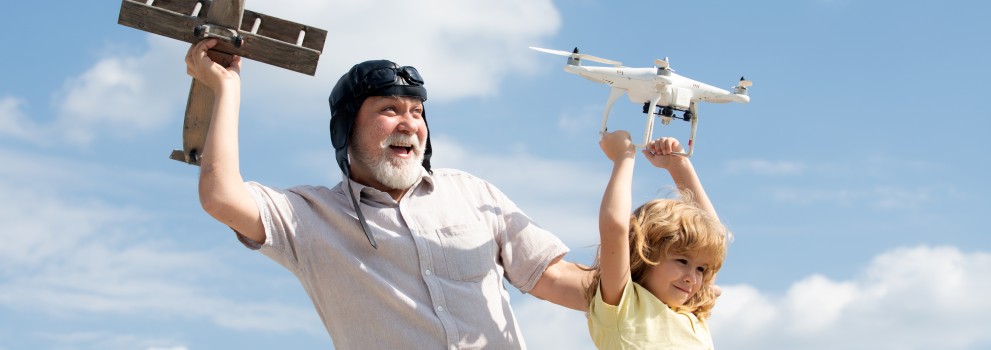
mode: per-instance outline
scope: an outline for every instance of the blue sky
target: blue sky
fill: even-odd
[[[250,0],[246,8],[329,30],[326,45],[315,78],[249,61],[244,65],[241,135],[243,177],[281,188],[299,184],[335,185],[340,179],[327,135],[327,95],[339,75],[359,60],[386,58],[419,68],[431,93],[427,107],[435,153],[433,166],[463,169],[490,180],[573,249],[567,259],[590,264],[596,241],[596,211],[610,166],[597,148],[597,132],[609,88],[561,71],[565,59],[526,49],[530,46],[585,52],[643,68],[666,56],[679,74],[728,89],[743,75],[754,82],[751,104],[702,105],[694,163],[722,219],[737,235],[718,281],[725,291],[710,321],[717,347],[736,349],[991,349],[991,298],[991,246],[986,221],[990,211],[986,135],[991,128],[991,114],[987,110],[989,5],[978,1],[805,0],[782,2],[541,1],[459,2],[349,1],[345,2]],[[0,252],[0,349],[217,349],[326,348],[332,345],[301,287],[287,270],[236,243],[233,233],[201,212],[196,195],[197,169],[166,158],[178,145],[189,81],[181,59],[188,45],[116,24],[119,1],[49,3],[22,1],[4,5],[9,15],[0,24],[5,49],[0,57]],[[592,349],[583,315],[514,292],[513,304],[530,348]],[[639,160],[633,199],[638,203],[671,193],[669,178]],[[640,108],[623,99],[614,106],[610,128],[642,132]],[[654,136],[688,137],[686,124],[656,127]]]

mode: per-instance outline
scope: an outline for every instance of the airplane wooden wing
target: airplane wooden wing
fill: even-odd
[[[118,21],[119,24],[195,44],[205,37],[216,37],[223,39],[213,50],[244,57],[313,76],[327,35],[325,30],[289,21],[248,10],[243,10],[243,1],[173,0],[153,0],[147,1],[123,0]],[[242,6],[224,6],[231,3],[236,3]],[[213,16],[218,12],[228,12],[220,16]],[[232,21],[218,19],[222,17],[230,19],[235,16]],[[228,26],[217,22],[228,22]],[[220,11],[225,7],[227,11]]]
[[[212,60],[226,67],[230,65],[233,54],[313,76],[327,35],[327,31],[244,9],[244,0],[122,0],[118,23],[127,26],[191,43],[195,43],[206,38],[219,38],[218,44],[207,53]],[[214,96],[210,89],[202,83],[193,78],[186,108],[183,129],[183,149],[173,151],[169,158],[195,165],[199,164],[212,116]]]

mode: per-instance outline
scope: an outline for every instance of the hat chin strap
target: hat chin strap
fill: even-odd
[[[353,180],[350,177],[350,164],[348,158],[345,157],[340,160],[340,164],[342,168],[344,177],[344,181],[346,181],[348,186],[348,191],[353,207],[358,218],[362,229],[372,247],[377,250],[377,244],[364,216],[360,208],[357,198],[355,197],[352,185]],[[342,149],[346,152],[349,147],[346,146]]]
[[[373,248],[377,250],[377,244],[364,216],[359,205],[358,198],[355,197],[352,184],[349,158],[350,138],[353,126],[353,119],[357,117],[357,111],[351,111],[349,110],[340,112],[353,116],[351,122],[344,128],[347,130],[340,130],[334,127],[333,118],[331,121],[331,129],[332,145],[334,142],[334,130],[343,131],[346,136],[343,147],[339,148],[335,147],[335,155],[336,161],[342,171],[342,181],[347,181],[348,195],[351,200],[355,213],[358,218],[360,225],[370,244]]]
[[[427,134],[422,163],[422,166],[426,169],[428,173],[432,175],[432,171],[430,161],[432,154],[432,148],[430,140],[430,136],[429,127],[426,116],[426,111],[425,108],[422,112],[422,119],[424,123],[424,126],[427,130]]]

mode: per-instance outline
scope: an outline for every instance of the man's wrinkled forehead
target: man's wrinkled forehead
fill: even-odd
[[[388,101],[401,102],[405,102],[417,104],[422,106],[424,101],[421,98],[413,96],[391,95],[386,96],[371,96],[367,97],[364,103],[376,103]]]

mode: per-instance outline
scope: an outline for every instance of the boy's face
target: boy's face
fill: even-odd
[[[677,307],[682,306],[693,296],[698,292],[702,285],[705,271],[711,267],[710,259],[684,254],[669,254],[659,264],[650,268],[646,275],[644,287],[660,300],[670,307]]]

